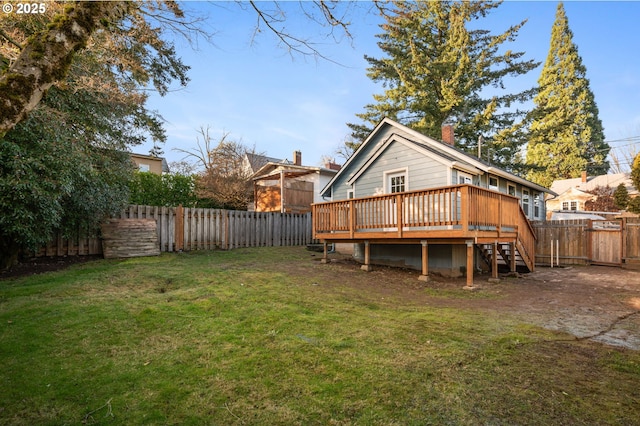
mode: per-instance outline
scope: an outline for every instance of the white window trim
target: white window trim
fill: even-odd
[[[521,201],[522,207],[527,217],[531,217],[531,192],[529,189],[525,189],[523,188],[522,192]],[[524,208],[525,204],[525,202],[527,207],[526,209]]]
[[[462,171],[459,169],[455,169],[457,172],[457,180],[456,184],[461,184],[460,182],[460,178],[462,177],[467,178],[471,181],[467,184],[473,185],[473,180],[474,176],[466,172]]]
[[[508,183],[507,186],[507,195],[516,196],[517,196],[517,189],[516,185],[510,184],[512,183]],[[511,194],[510,193],[510,188],[513,188],[513,195]]]
[[[383,172],[383,190],[385,194],[389,194],[391,189],[389,187],[389,180],[390,176],[403,174],[405,177],[405,191],[409,191],[409,177],[408,168],[405,168],[390,170]]]
[[[543,217],[544,213],[543,210],[544,204],[543,200],[542,195],[541,193],[534,193],[533,198],[533,217],[537,219]],[[537,214],[536,212],[537,209]]]
[[[496,191],[499,191],[499,177],[495,175],[490,175],[488,176],[487,185],[488,189]],[[490,185],[491,179],[495,179],[497,184],[496,186],[492,186],[491,183]]]

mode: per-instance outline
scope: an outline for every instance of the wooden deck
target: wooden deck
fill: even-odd
[[[499,260],[515,268],[516,261],[521,262],[530,270],[534,269],[535,249],[535,234],[520,205],[518,198],[487,189],[469,185],[456,185],[424,190],[314,204],[312,210],[314,238],[327,242],[365,242],[365,251],[370,243],[419,243],[424,247],[429,244],[467,244],[468,258],[473,255],[473,245],[481,247],[484,253],[489,254],[494,274]],[[423,276],[428,274],[425,265],[426,259],[423,258]],[[365,252],[365,265],[369,261]]]

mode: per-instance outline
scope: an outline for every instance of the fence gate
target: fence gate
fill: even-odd
[[[588,239],[588,256],[592,264],[609,265],[622,265],[622,229],[620,221],[615,221],[593,220],[591,228],[587,231]]]

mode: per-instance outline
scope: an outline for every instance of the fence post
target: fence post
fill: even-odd
[[[176,216],[175,221],[175,251],[179,251],[183,250],[184,246],[184,210],[183,205],[179,204],[175,211]]]
[[[623,265],[626,261],[627,256],[628,258],[627,251],[627,218],[622,218],[620,223],[621,237],[621,261]]]

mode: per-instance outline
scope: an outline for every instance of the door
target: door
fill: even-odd
[[[385,184],[385,192],[388,194],[393,194],[405,192],[407,188],[407,174],[406,170],[398,171],[386,173]],[[385,201],[385,214],[386,222],[385,231],[397,230],[398,224],[398,208],[395,197],[391,197]]]
[[[611,265],[620,265],[622,262],[622,233],[620,221],[598,221],[594,220],[591,227],[588,231],[588,238],[589,256],[590,262],[594,264]]]

